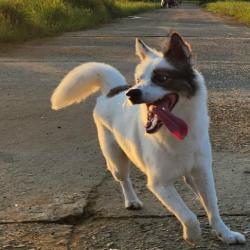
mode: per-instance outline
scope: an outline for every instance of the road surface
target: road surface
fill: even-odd
[[[144,209],[140,211],[128,211],[123,208],[123,201],[119,185],[114,182],[110,174],[106,169],[104,160],[100,152],[92,114],[95,97],[90,98],[87,102],[58,112],[51,111],[49,101],[51,93],[61,79],[69,70],[83,62],[96,61],[108,63],[116,67],[125,75],[129,82],[133,81],[133,71],[138,60],[134,54],[134,45],[135,37],[140,37],[148,44],[159,49],[166,41],[166,35],[172,30],[177,30],[192,44],[195,64],[205,77],[209,91],[209,110],[211,118],[211,134],[214,158],[214,169],[220,209],[224,219],[234,230],[238,230],[250,237],[250,131],[250,29],[227,19],[213,15],[194,5],[184,4],[178,8],[157,10],[136,16],[121,19],[93,30],[66,33],[58,37],[35,40],[21,45],[1,45],[0,50],[0,134],[1,138],[0,153],[0,187],[1,191],[0,214],[0,249],[72,249],[87,250],[106,249],[139,250],[182,249],[192,249],[181,239],[181,226],[161,205],[145,187],[145,177],[135,169],[131,174],[138,193],[144,204]],[[242,247],[235,246],[229,247],[222,243],[212,234],[203,211],[189,190],[178,182],[177,187],[188,204],[199,216],[204,236],[194,249],[250,249],[250,242]]]

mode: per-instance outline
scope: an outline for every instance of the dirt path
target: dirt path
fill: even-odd
[[[91,115],[95,98],[92,98],[85,103],[59,112],[50,111],[49,100],[51,92],[65,73],[78,64],[89,61],[99,61],[109,63],[120,69],[131,82],[133,78],[133,71],[138,59],[134,55],[134,37],[141,37],[149,44],[159,49],[170,29],[177,30],[191,42],[195,56],[195,63],[205,76],[209,90],[209,107],[211,118],[211,132],[214,155],[214,168],[220,208],[225,219],[233,229],[242,231],[250,237],[250,159],[249,155],[250,149],[250,61],[250,29],[214,16],[193,5],[184,5],[175,9],[158,10],[141,15],[122,19],[94,30],[67,33],[59,37],[42,39],[15,46],[0,46],[0,115],[1,119],[0,128],[1,141],[0,150],[0,187],[1,191],[0,214],[0,249],[77,249],[81,250],[118,249],[126,250],[187,249],[192,248],[181,240],[180,226],[172,216],[166,212],[150,193],[146,190],[144,177],[134,169],[132,176],[139,194],[146,207],[138,213],[124,210],[120,189],[105,169],[105,163],[100,153],[94,125]],[[211,234],[203,211],[187,189],[177,182],[177,187],[188,204],[200,217],[203,230],[203,238],[195,248],[200,249],[250,249],[249,241],[245,247],[228,247],[221,243]]]

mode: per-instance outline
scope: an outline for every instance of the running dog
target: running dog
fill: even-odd
[[[109,65],[95,62],[82,64],[69,72],[55,90],[51,98],[52,109],[57,110],[82,101],[95,92],[101,89],[101,94],[97,99],[93,114],[97,129],[101,149],[106,160],[107,166],[114,178],[120,183],[124,196],[126,209],[138,209],[142,207],[142,203],[137,196],[133,188],[129,175],[129,171],[131,162],[141,170],[147,177],[147,185],[149,189],[170,212],[174,214],[183,226],[183,237],[187,242],[194,243],[200,238],[201,234],[200,224],[196,216],[187,206],[179,195],[174,186],[175,180],[179,177],[183,177],[185,182],[190,186],[205,208],[210,224],[220,239],[229,244],[245,243],[244,235],[230,230],[225,224],[220,216],[217,204],[216,193],[212,169],[212,156],[208,129],[209,125],[209,120],[207,108],[207,92],[203,76],[193,66],[191,60],[191,45],[177,33],[173,31],[168,42],[161,52],[154,50],[137,38],[136,43],[136,53],[141,60],[135,71],[135,84],[131,86],[127,84],[125,79],[119,71]]]

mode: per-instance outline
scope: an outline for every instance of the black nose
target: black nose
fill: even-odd
[[[137,89],[130,89],[126,94],[129,98],[129,99],[133,104],[137,104],[141,103],[141,98],[142,94],[141,90]]]

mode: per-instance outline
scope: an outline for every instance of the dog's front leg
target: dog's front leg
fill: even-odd
[[[170,185],[165,185],[158,183],[160,182],[155,182],[153,183],[148,185],[149,188],[156,196],[167,209],[174,214],[181,223],[183,227],[183,238],[188,242],[192,244],[197,240],[199,239],[201,235],[200,224],[196,216],[186,205],[179,195],[174,186]]]
[[[243,235],[237,232],[232,231],[227,227],[223,221],[220,216],[218,207],[215,187],[213,175],[211,164],[211,157],[204,157],[204,156],[199,159],[198,167],[192,171],[192,176],[193,184],[202,204],[204,207],[208,216],[209,222],[212,227],[215,231],[219,238],[223,241],[229,244],[240,244],[245,243],[246,239]]]

